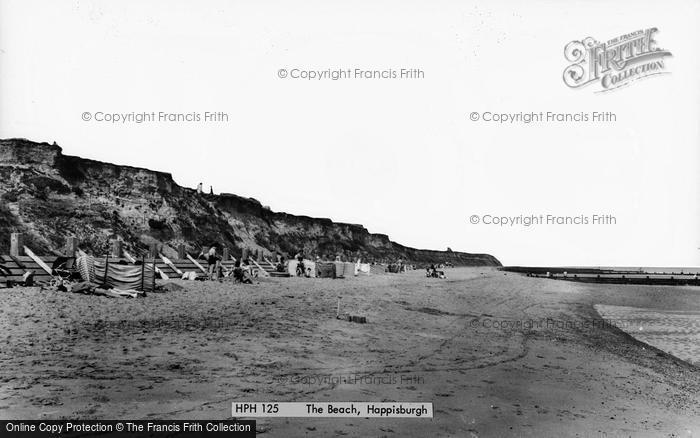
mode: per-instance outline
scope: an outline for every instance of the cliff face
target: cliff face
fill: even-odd
[[[153,244],[160,246],[164,254],[175,257],[177,244],[185,244],[189,251],[199,251],[200,247],[218,243],[229,247],[233,255],[240,254],[243,247],[292,255],[302,248],[306,253],[332,258],[339,254],[349,258],[361,257],[365,260],[393,261],[399,258],[417,263],[451,262],[457,265],[501,265],[491,255],[422,250],[406,247],[393,242],[385,235],[371,233],[361,225],[337,223],[330,220],[273,212],[256,200],[231,194],[214,195],[198,194],[195,190],[181,187],[175,182],[170,174],[63,155],[60,146],[19,139],[0,140],[0,248],[9,248],[10,232],[24,232],[29,246],[39,253],[48,253],[62,250],[66,237],[73,235],[80,239],[82,248],[100,254],[107,253],[110,239],[116,236],[124,240],[125,248],[139,254]]]

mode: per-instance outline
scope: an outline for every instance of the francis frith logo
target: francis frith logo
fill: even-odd
[[[597,92],[610,91],[628,85],[634,81],[651,76],[667,73],[666,69],[665,58],[672,56],[671,52],[659,47],[655,39],[658,28],[649,28],[622,35],[604,42],[600,42],[591,37],[572,41],[565,46],[565,56],[567,61],[571,63],[564,71],[563,78],[566,85],[572,88],[578,88],[592,84],[599,84],[600,88]]]

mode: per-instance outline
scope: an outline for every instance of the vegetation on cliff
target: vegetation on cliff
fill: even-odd
[[[10,232],[24,232],[27,243],[39,253],[61,252],[67,236],[78,236],[83,249],[102,255],[108,251],[110,240],[116,237],[123,240],[125,248],[139,254],[155,243],[166,255],[175,256],[177,245],[184,244],[190,252],[198,252],[201,247],[217,243],[230,248],[232,254],[239,254],[243,248],[292,255],[301,249],[307,254],[330,258],[340,255],[350,259],[360,257],[368,261],[391,261],[401,259],[417,263],[450,262],[456,265],[501,265],[492,255],[414,249],[392,242],[387,235],[371,233],[361,225],[337,223],[330,220],[273,212],[256,200],[231,194],[209,195],[177,185],[170,174],[63,155],[60,146],[20,139],[0,140],[0,245],[8,249]]]

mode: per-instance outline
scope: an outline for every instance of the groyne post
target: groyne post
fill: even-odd
[[[156,243],[152,243],[149,248],[149,258],[157,258],[159,253],[158,247]]]
[[[65,256],[70,257],[75,257],[76,253],[78,249],[78,241],[77,237],[73,236],[71,236],[66,239],[65,252]]]
[[[116,239],[111,241],[111,256],[115,258],[121,258],[122,256],[122,241]]]
[[[24,255],[24,249],[23,251],[24,241],[24,237],[22,233],[11,233],[11,240],[10,255],[16,257]]]

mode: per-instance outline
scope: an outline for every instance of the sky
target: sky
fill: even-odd
[[[169,172],[179,184],[254,197],[273,210],[362,224],[372,232],[388,234],[393,240],[412,247],[490,253],[507,265],[619,266],[700,266],[700,63],[700,3],[693,1],[416,1],[117,1],[0,1],[0,138],[20,137],[60,144],[66,154]],[[654,26],[656,43],[673,54],[664,60],[667,73],[647,78],[610,92],[596,93],[595,85],[572,90],[563,83],[565,45],[589,36],[601,41]],[[549,113],[615,113],[615,122],[498,123],[484,120],[485,113]],[[400,72],[402,68],[422,70],[422,78],[303,79],[300,72],[355,69]],[[227,121],[109,122],[105,114],[153,113],[204,115],[205,111],[226,113]],[[614,217],[614,224],[494,224],[494,217],[548,217],[561,218]]]

